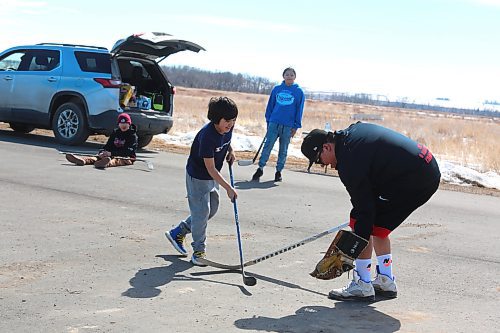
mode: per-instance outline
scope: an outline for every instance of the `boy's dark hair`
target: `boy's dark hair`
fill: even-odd
[[[285,69],[284,70],[282,74],[282,77],[284,77],[285,73],[289,70],[293,71],[293,72],[296,77],[296,72],[294,68],[290,67],[288,67]]]
[[[238,109],[234,101],[227,97],[212,97],[208,105],[208,112],[207,116],[210,121],[216,124],[218,124],[223,117],[226,120],[230,120],[236,118],[238,114]]]

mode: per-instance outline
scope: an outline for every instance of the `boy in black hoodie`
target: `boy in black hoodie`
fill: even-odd
[[[73,154],[66,154],[66,159],[71,162],[81,166],[88,164],[92,164],[97,168],[102,168],[118,166],[131,165],[134,163],[136,156],[135,152],[137,148],[138,142],[135,125],[132,124],[130,116],[125,113],[121,113],[117,118],[118,128],[115,128],[104,147],[99,152],[97,156],[77,156]]]

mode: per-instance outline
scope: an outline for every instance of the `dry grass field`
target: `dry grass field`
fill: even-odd
[[[398,131],[427,146],[437,157],[472,167],[479,171],[486,171],[490,170],[500,172],[500,119],[464,116],[460,116],[430,111],[423,111],[333,102],[307,100],[305,105],[302,131],[309,131],[315,128],[324,128],[326,122],[330,123],[333,129],[341,129],[356,121],[352,117],[366,117],[370,121]],[[207,120],[206,115],[208,100],[215,96],[227,96],[231,98],[237,103],[239,110],[237,125],[244,127],[245,131],[253,135],[261,136],[265,135],[265,125],[264,114],[268,96],[254,94],[205,90],[178,87],[175,99],[175,121],[172,133],[179,132],[197,131]],[[301,143],[298,135],[294,144]],[[379,118],[379,120],[370,120],[370,118]],[[156,145],[161,144],[155,140]]]
[[[291,142],[298,149],[302,140],[302,131],[309,131],[315,128],[324,128],[326,121],[331,124],[332,129],[344,128],[356,121],[353,117],[361,115],[374,116],[380,120],[367,120],[399,131],[429,147],[436,157],[474,168],[479,171],[494,171],[500,174],[500,119],[454,115],[429,111],[422,111],[334,102],[307,100],[304,108],[303,127]],[[264,114],[268,96],[234,92],[226,92],[178,87],[175,102],[174,127],[170,134],[197,131],[207,120],[206,115],[209,98],[216,96],[228,96],[236,102],[239,108],[239,114],[235,131],[238,132],[243,126],[245,134],[264,137],[265,131]],[[190,147],[182,147],[167,143],[155,137],[148,149],[162,150],[187,154]],[[307,164],[306,160],[289,156],[286,168],[304,170]],[[237,158],[242,159],[252,158],[255,152],[237,152]],[[90,140],[106,142],[107,138],[102,135],[91,136]],[[52,131],[36,129],[33,133],[52,136]],[[8,124],[0,123],[0,129],[9,129]],[[318,165],[312,168],[317,172],[324,172]],[[276,162],[273,154],[270,159],[270,163]],[[329,169],[328,173],[337,174]]]

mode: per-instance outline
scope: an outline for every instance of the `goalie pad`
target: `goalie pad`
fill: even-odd
[[[322,260],[319,261],[314,270],[310,275],[319,279],[329,280],[340,276],[345,272],[349,271],[354,268],[354,261],[364,249],[367,245],[368,241],[349,231],[340,230],[335,237]]]

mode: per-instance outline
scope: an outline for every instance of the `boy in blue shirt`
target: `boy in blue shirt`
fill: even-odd
[[[281,171],[283,170],[286,160],[288,147],[291,139],[295,134],[298,128],[301,128],[301,123],[305,99],[304,93],[298,84],[295,83],[296,73],[294,69],[289,67],[284,70],[282,75],[284,80],[281,84],[274,87],[269,98],[265,115],[267,126],[266,140],[259,160],[258,167],[251,180],[258,181],[263,174],[263,169],[269,158],[272,148],[279,137],[279,152],[276,166],[275,181],[277,182],[282,181]]]
[[[176,227],[165,234],[167,238],[181,255],[187,256],[187,252],[183,245],[186,234],[192,233],[193,242],[191,243],[193,250],[191,261],[194,265],[204,266],[196,260],[205,257],[206,228],[208,220],[216,214],[219,204],[219,185],[225,189],[231,202],[237,198],[237,192],[223,177],[220,173],[225,159],[231,165],[236,158],[230,144],[234,125],[238,114],[238,109],[234,101],[226,97],[211,98],[208,107],[208,118],[210,122],[203,127],[197,134],[192,144],[186,168],[186,186],[190,215]]]

